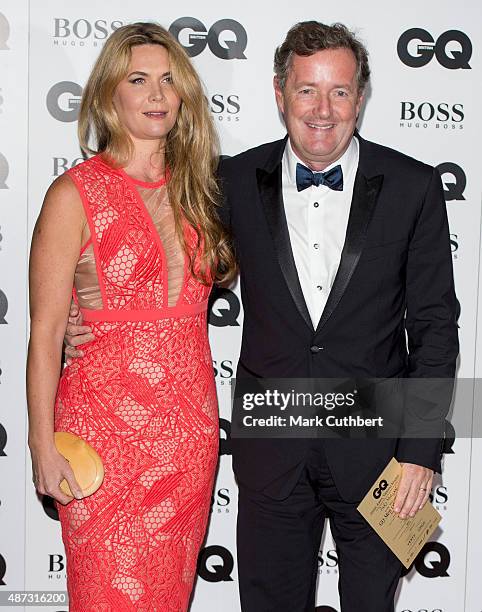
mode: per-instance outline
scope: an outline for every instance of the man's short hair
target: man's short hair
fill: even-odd
[[[344,24],[338,23],[328,25],[315,21],[298,22],[289,31],[283,43],[276,49],[274,59],[274,71],[282,90],[284,89],[292,60],[293,55],[310,56],[321,50],[346,48],[352,51],[355,57],[357,68],[356,74],[359,94],[364,91],[370,76],[370,70],[368,60],[368,52],[363,44]]]

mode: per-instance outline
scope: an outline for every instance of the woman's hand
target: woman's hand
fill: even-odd
[[[82,490],[76,480],[73,472],[68,461],[53,447],[46,450],[37,450],[31,446],[33,481],[38,494],[47,495],[64,505],[70,503],[74,498],[79,499],[83,498]],[[64,494],[60,488],[60,484],[65,478],[74,496],[74,497]]]

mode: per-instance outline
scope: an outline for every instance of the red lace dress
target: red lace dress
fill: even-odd
[[[82,346],[85,355],[64,370],[58,388],[55,410],[55,430],[74,432],[89,442],[99,453],[105,465],[105,479],[100,489],[90,497],[58,507],[67,559],[67,581],[71,611],[106,612],[140,611],[177,612],[186,610],[195,575],[197,558],[207,524],[218,449],[218,413],[211,355],[207,334],[207,300],[210,289],[192,276],[176,235],[165,182],[145,183],[131,179],[122,169],[113,169],[97,156],[68,171],[82,197],[91,235],[84,247],[76,269],[74,293],[86,323],[92,326],[95,340]],[[186,225],[185,234],[190,249],[196,244],[195,232]]]

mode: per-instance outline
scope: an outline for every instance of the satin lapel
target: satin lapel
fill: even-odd
[[[343,295],[356,268],[365,243],[368,225],[372,216],[383,181],[383,175],[379,175],[369,179],[365,177],[359,169],[356,174],[352,202],[348,222],[345,241],[338,270],[324,309],[315,332],[319,332],[326,323],[334,311]]]
[[[271,171],[261,168],[256,170],[259,193],[275,248],[280,267],[291,295],[301,315],[310,329],[315,331],[304,299],[292,251],[282,197],[282,167],[280,161]]]

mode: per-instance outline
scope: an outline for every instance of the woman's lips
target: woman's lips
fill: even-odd
[[[154,119],[160,119],[164,118],[167,114],[167,112],[163,111],[148,111],[143,113],[146,117]]]

